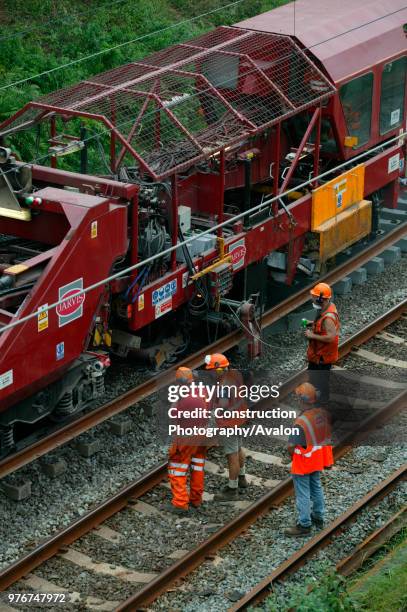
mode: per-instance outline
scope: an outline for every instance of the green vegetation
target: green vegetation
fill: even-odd
[[[317,579],[311,579],[302,584],[292,587],[289,598],[280,595],[277,590],[267,601],[265,608],[268,612],[287,612],[291,611],[300,612],[348,612],[356,610],[350,597],[346,590],[345,581],[342,577],[334,573],[330,573],[326,574],[326,568],[321,568],[321,572]]]
[[[333,566],[327,567],[325,563],[319,563],[314,577],[292,587],[288,595],[283,585],[276,584],[272,595],[266,600],[265,605],[260,609],[272,612],[407,612],[407,530],[403,529],[366,561],[356,575],[347,580],[337,573]],[[253,608],[251,612],[256,612],[257,608]]]
[[[42,95],[91,77],[96,74],[143,57],[149,53],[189,39],[219,25],[229,25],[284,3],[287,0],[245,0],[234,6],[150,36],[145,36],[157,31],[228,4],[228,0],[111,0],[95,0],[89,3],[84,0],[5,0],[0,7],[0,121],[4,120],[28,102]],[[62,69],[13,86],[1,91],[1,87],[53,69],[86,56],[143,36],[143,39]],[[17,151],[23,159],[32,159],[36,136],[27,134],[18,139]]]
[[[388,552],[385,547],[378,555],[383,557],[379,563],[376,555],[373,561],[378,565],[368,564],[373,566],[370,571],[361,573],[353,584],[348,588],[356,609],[372,612],[403,612],[407,610],[407,532],[405,528],[391,543],[395,547],[387,557],[383,556],[384,552]]]

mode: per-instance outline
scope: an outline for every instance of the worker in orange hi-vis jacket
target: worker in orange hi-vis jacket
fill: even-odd
[[[183,514],[188,511],[190,507],[197,508],[201,505],[204,489],[204,469],[207,447],[201,443],[205,441],[205,437],[191,436],[181,436],[175,438],[169,450],[168,475],[171,487],[172,499],[165,509],[176,514]],[[172,406],[172,412],[177,411],[175,422],[183,429],[193,427],[206,428],[209,416],[209,409],[204,397],[196,397],[192,394],[178,398],[176,404]],[[189,368],[179,367],[176,373],[176,381],[181,386],[190,386],[194,379],[193,372]],[[199,417],[190,418],[191,412],[198,410]],[[190,490],[188,493],[187,480],[190,471]]]
[[[339,335],[340,325],[338,313],[336,307],[332,302],[332,291],[330,286],[325,283],[319,283],[310,290],[313,307],[316,309],[317,313],[314,321],[307,321],[307,328],[304,334],[309,342],[307,353],[309,376],[309,382],[315,386],[320,392],[320,403],[326,403],[329,401],[329,388],[330,372],[333,364],[337,362],[339,355],[338,347],[339,343]]]
[[[292,458],[292,465],[291,470],[295,493],[298,516],[298,521],[296,525],[285,530],[285,534],[291,536],[304,536],[310,533],[312,524],[318,527],[323,527],[325,509],[324,496],[320,476],[322,469],[333,466],[333,455],[331,441],[330,415],[328,411],[323,408],[317,406],[318,394],[314,386],[309,383],[303,383],[294,390],[300,403],[300,414],[295,421],[294,426],[298,429],[298,433],[291,435],[288,444],[288,451]]]

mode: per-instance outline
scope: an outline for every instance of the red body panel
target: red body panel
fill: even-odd
[[[59,289],[81,278],[83,287],[87,287],[109,275],[113,262],[127,252],[127,208],[113,204],[107,199],[50,188],[37,192],[44,198],[43,206],[51,211],[55,208],[56,214],[37,216],[38,233],[42,235],[47,231],[48,220],[53,217],[63,221],[63,227],[68,222],[69,230],[56,248],[37,282],[12,321],[36,311],[43,305],[53,303],[61,299]],[[103,286],[86,294],[81,307],[76,312],[81,315],[69,322],[53,309],[48,312],[48,327],[39,332],[37,318],[32,319],[0,335],[0,375],[12,372],[12,384],[0,389],[0,410],[4,409],[59,377],[82,352],[104,289]],[[14,222],[13,235],[24,235],[31,223]],[[97,236],[92,238],[91,225],[97,221]],[[63,342],[64,346],[57,355],[57,345]],[[0,225],[2,232],[4,227],[2,218]]]
[[[245,206],[249,200],[267,185],[263,193],[275,195],[302,182],[305,171],[294,175],[303,156],[307,176],[315,177],[325,163],[338,164],[397,136],[406,124],[406,103],[400,125],[381,136],[379,131],[381,81],[384,64],[406,53],[406,41],[402,26],[407,20],[407,11],[402,0],[366,0],[360,7],[352,0],[297,0],[295,36],[293,30],[293,3],[228,28],[220,28],[184,45],[177,45],[143,60],[93,77],[91,82],[84,82],[30,103],[0,127],[20,130],[26,112],[27,125],[46,120],[56,121],[55,116],[100,119],[110,130],[111,171],[115,174],[125,154],[138,164],[133,184],[33,165],[33,184],[45,186],[35,194],[43,199],[30,223],[0,217],[0,233],[48,244],[50,251],[24,263],[30,267],[48,261],[35,285],[15,315],[13,321],[69,295],[69,305],[49,312],[46,326],[41,329],[37,317],[0,335],[0,411],[56,380],[86,350],[105,287],[88,292],[83,300],[76,296],[77,291],[109,276],[115,261],[124,255],[134,265],[143,249],[139,239],[148,215],[167,215],[165,239],[177,244],[177,209],[182,204],[201,216],[201,225],[207,227],[225,219],[231,210],[224,207],[225,190],[231,203],[236,192],[240,193],[239,206]],[[292,282],[305,237],[311,228],[312,194],[306,194],[288,206],[291,217],[275,203],[269,217],[244,232],[242,222],[234,223],[232,236],[225,233],[225,252],[231,254],[234,274],[278,249],[287,251],[287,283]],[[175,254],[171,255],[165,274],[145,286],[119,323],[136,333],[184,305],[193,296],[194,284],[187,285],[187,266],[177,263]],[[374,74],[370,140],[358,148],[344,147],[348,131],[338,89],[349,80],[368,71]],[[405,144],[400,142],[365,159],[364,198],[382,188],[386,206],[396,206],[399,171],[404,159]],[[127,125],[134,121],[125,137],[120,131],[120,122],[105,116],[112,99],[122,103]],[[324,151],[320,123],[329,119],[336,151]],[[139,270],[110,284],[113,295],[124,291],[137,276]],[[201,104],[191,108],[190,123],[199,127],[187,129],[175,112],[198,100]],[[219,250],[213,250],[193,261],[199,271],[219,258]],[[150,78],[163,80],[160,95],[137,90]],[[152,137],[149,147],[141,123],[146,111],[158,113],[150,124]],[[205,87],[222,109],[215,123],[209,103],[205,108]],[[150,200],[142,191],[164,183],[165,195]],[[129,121],[129,83],[134,87],[130,94],[141,106]],[[234,66],[232,77],[219,81],[219,66]],[[163,116],[179,136],[165,141]],[[304,125],[303,134],[294,133],[296,115],[300,115]],[[10,321],[8,313],[0,309],[0,325]],[[82,193],[46,186],[69,186]],[[108,107],[98,103],[109,98]],[[148,108],[153,95],[155,108]],[[128,219],[127,205],[133,206]],[[189,87],[182,89],[183,78]]]

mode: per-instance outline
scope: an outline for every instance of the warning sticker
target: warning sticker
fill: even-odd
[[[172,309],[172,296],[165,301],[155,306],[155,317],[156,319],[171,311]]]
[[[399,152],[388,159],[388,173],[395,172],[393,171],[399,170],[400,155]]]
[[[334,185],[335,194],[336,200],[336,206],[337,208],[341,208],[343,204],[344,196],[347,190],[347,179],[345,179],[340,182]]]
[[[138,311],[142,311],[144,308],[145,303],[144,298],[144,293],[138,297]]]
[[[56,360],[63,360],[65,351],[64,342],[61,342],[56,345]]]
[[[91,224],[91,239],[97,238],[98,232],[98,223],[97,221],[93,221]]]
[[[48,310],[46,310],[48,306],[48,304],[43,304],[45,305],[40,306],[38,310],[37,320],[38,326],[38,332],[40,332],[48,328],[49,323],[49,319]]]
[[[390,125],[392,126],[399,123],[400,121],[400,109],[395,109],[397,110],[392,111],[390,115]]]
[[[0,374],[0,390],[5,388],[13,384],[13,371],[12,369],[2,374]]]
[[[152,305],[156,305],[162,302],[167,302],[168,298],[173,296],[177,291],[177,279],[175,278],[165,284],[152,292]]]

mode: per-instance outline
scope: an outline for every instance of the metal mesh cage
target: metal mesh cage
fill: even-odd
[[[291,38],[287,36],[262,33],[230,27],[221,27],[198,38],[155,53],[143,59],[100,74],[80,83],[45,96],[27,105],[13,117],[2,124],[0,130],[12,131],[57,115],[86,117],[102,121],[127,153],[137,160],[141,171],[149,173],[156,180],[185,169],[225,147],[233,145],[271,125],[320,102],[335,91],[334,87]]]

